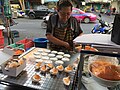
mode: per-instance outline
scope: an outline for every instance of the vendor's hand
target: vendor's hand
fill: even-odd
[[[68,42],[65,42],[64,47],[65,47],[69,50],[71,51],[72,49]]]

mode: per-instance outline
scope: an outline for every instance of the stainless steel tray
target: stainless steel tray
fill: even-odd
[[[60,72],[56,75],[58,76],[53,76],[48,72],[44,73],[46,74],[41,74],[39,70],[39,72],[35,70],[34,65],[35,67],[35,62],[31,62],[33,63],[27,63],[26,67],[25,68],[20,74],[20,75],[16,77],[12,77],[5,75],[1,72],[0,75],[0,81],[3,82],[10,84],[13,84],[22,86],[36,89],[43,90],[71,90],[74,77],[75,73],[76,70],[75,70],[72,72],[68,74],[69,73],[61,72]],[[41,78],[40,82],[38,83],[33,83],[32,81],[32,77],[35,73],[39,74]],[[71,79],[71,84],[69,86],[65,86],[63,83],[63,81],[62,81],[64,77],[68,76],[69,75]],[[71,61],[68,63],[68,62],[64,65],[66,66],[68,64],[73,62],[73,59],[74,61],[76,57],[77,58],[79,54],[75,54],[71,57]]]
[[[73,78],[75,73],[73,72],[69,74],[64,73],[65,72],[60,73],[56,76],[53,76],[49,73],[42,74],[39,72],[35,71],[34,67],[35,66],[31,64],[27,64],[27,65],[23,72],[17,77],[12,77],[5,75],[1,73],[0,74],[1,81],[4,82],[12,84],[15,84],[28,87],[36,89],[49,90],[67,90],[65,89],[69,90],[68,89],[70,90],[72,86],[71,87],[73,80]],[[64,85],[62,80],[63,78],[63,77],[67,76],[70,75],[71,79],[71,83],[70,86],[66,86]],[[38,83],[33,83],[32,81],[32,77],[35,73],[39,74],[41,77],[41,81]]]

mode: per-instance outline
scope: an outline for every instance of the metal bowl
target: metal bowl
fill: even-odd
[[[119,84],[120,84],[120,81],[116,81],[108,80],[101,78],[95,75],[89,70],[90,73],[92,77],[96,82],[105,87],[113,87]]]
[[[95,73],[94,75],[90,69],[91,68],[89,64],[88,68],[89,67],[88,71],[89,71],[93,79],[99,84],[105,87],[113,87],[118,85],[119,83],[120,85],[120,80],[118,81],[116,81],[104,79],[95,75]]]
[[[102,59],[101,60],[101,61],[105,60],[104,61],[112,62],[113,65],[118,65],[118,60],[116,58],[103,56],[98,56],[96,57],[95,55],[95,59],[93,56],[92,61],[91,59],[88,65],[88,70],[90,73],[92,77],[96,82],[105,87],[113,87],[119,84],[120,84],[120,79],[119,81],[111,80],[104,79],[100,77],[99,77],[92,72],[91,69],[91,65],[94,61]]]

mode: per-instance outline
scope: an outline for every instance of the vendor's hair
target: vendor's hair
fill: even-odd
[[[58,11],[62,9],[61,8],[65,7],[69,7],[70,5],[72,11],[72,5],[73,7],[71,0],[59,0],[57,3],[57,9]]]

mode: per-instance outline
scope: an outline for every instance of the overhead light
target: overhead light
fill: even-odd
[[[44,4],[44,0],[41,0],[41,4]]]

